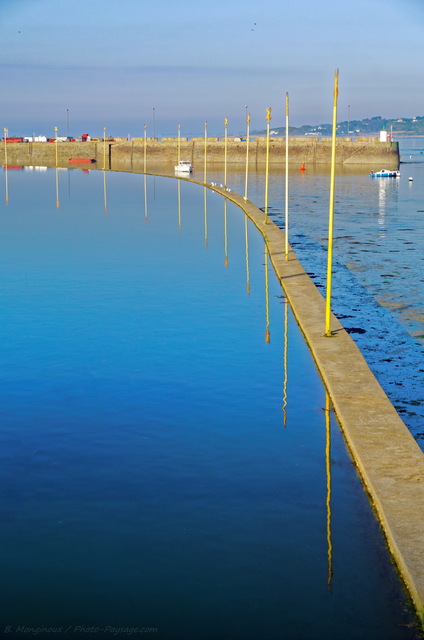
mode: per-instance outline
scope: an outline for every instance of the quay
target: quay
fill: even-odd
[[[204,163],[205,155],[209,167],[217,166],[224,163],[224,154],[229,165],[240,165],[245,163],[247,142],[239,139],[229,138],[226,142],[220,138],[165,138],[161,140],[154,138],[135,138],[130,141],[118,138],[112,141],[64,142],[12,142],[0,145],[0,162],[4,162],[7,153],[7,161],[14,164],[55,166],[56,161],[60,166],[67,166],[70,158],[92,158],[96,160],[98,168],[130,170],[144,170],[145,160],[149,171],[159,171],[162,167],[169,171],[177,162],[178,156],[196,166],[200,167]],[[367,165],[376,168],[398,169],[400,160],[398,143],[371,138],[336,138],[336,161],[339,166],[356,166]],[[331,138],[309,138],[289,137],[289,163],[297,166],[329,164],[331,160]],[[266,165],[266,141],[264,137],[253,136],[249,143],[249,166],[253,168]],[[285,165],[285,137],[271,137],[269,147],[269,164],[276,167]]]

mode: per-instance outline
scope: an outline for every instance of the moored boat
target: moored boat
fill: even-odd
[[[179,172],[190,173],[193,171],[193,167],[189,161],[181,160],[178,165],[175,166],[175,172]]]
[[[69,163],[79,163],[77,164],[84,163],[92,163],[96,162],[96,159],[92,158],[69,158]]]
[[[371,171],[370,176],[373,177],[400,177],[400,171],[382,169],[379,171]]]

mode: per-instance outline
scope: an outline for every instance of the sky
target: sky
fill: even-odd
[[[424,115],[424,70],[423,66],[424,0],[386,0],[382,3],[359,0],[348,4],[337,0],[260,0],[183,0],[0,0],[0,127],[7,128],[10,135],[53,135],[57,125],[59,134],[103,136],[104,126],[109,136],[143,136],[146,123],[148,136],[177,136],[179,123],[182,136],[203,135],[206,120],[209,135],[223,136],[226,117],[230,135],[244,132],[247,111],[251,116],[251,130],[266,128],[266,108],[272,107],[271,128],[285,125],[285,93],[289,93],[291,126],[332,122],[334,71],[339,68],[338,121],[378,116],[390,118]]]

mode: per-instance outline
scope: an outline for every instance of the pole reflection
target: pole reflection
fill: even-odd
[[[144,210],[145,222],[147,225],[148,221],[148,213],[147,194],[147,177],[145,172],[144,175]]]
[[[250,295],[250,278],[249,257],[249,250],[248,227],[248,218],[246,214],[245,216],[245,250],[246,272],[246,287],[247,295]]]
[[[225,258],[224,263],[225,267],[228,267],[229,262],[228,257],[228,240],[227,219],[227,200],[224,196],[224,248]]]
[[[104,209],[104,213],[106,214],[108,213],[107,202],[107,190],[106,175],[106,171],[103,171],[103,189]]]
[[[326,502],[327,514],[327,546],[328,568],[328,587],[331,591],[331,584],[333,576],[332,555],[331,517],[331,456],[330,458],[331,450],[331,428],[330,430],[331,422],[331,407],[329,395],[326,392],[326,405],[325,409],[326,423],[326,468],[327,490]]]
[[[178,200],[178,228],[180,232],[182,229],[181,210],[181,183],[180,179],[177,179],[177,183],[178,187],[177,186]]]
[[[283,367],[284,371],[283,394],[283,404],[282,408],[283,414],[283,425],[287,427],[287,412],[288,396],[287,392],[288,380],[288,305],[289,307],[287,297],[284,301],[284,354]]]
[[[59,208],[60,206],[59,195],[59,185],[58,172],[58,168],[56,164],[55,172],[56,190],[56,208]],[[56,142],[56,146],[57,148],[57,144]]]
[[[270,332],[269,328],[270,324],[269,303],[269,284],[268,261],[268,249],[266,243],[264,244],[265,250],[264,249],[265,269],[265,304],[266,318],[265,341],[270,344]]]
[[[208,231],[207,210],[207,192],[208,190],[206,186],[204,188],[204,239],[205,245],[207,248],[208,244]]]

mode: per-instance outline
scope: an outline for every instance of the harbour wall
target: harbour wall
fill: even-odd
[[[56,162],[61,166],[67,166],[70,158],[92,158],[96,160],[97,168],[157,171],[161,168],[172,169],[179,159],[186,160],[199,169],[204,166],[205,156],[207,164],[211,166],[224,164],[226,158],[228,165],[246,165],[247,142],[232,139],[220,140],[213,138],[181,138],[179,142],[177,138],[164,138],[164,140],[136,138],[131,141],[116,141],[64,142],[52,143],[46,142],[12,143],[0,144],[0,162],[10,164],[55,166]],[[376,138],[337,138],[336,143],[336,164],[346,166],[368,165],[377,168],[397,169],[400,161],[398,142],[381,142]],[[314,139],[296,138],[289,138],[289,164],[322,165],[331,163],[331,138]],[[256,137],[248,143],[248,164],[253,168],[265,165],[267,144],[265,137]],[[285,165],[286,150],[285,139],[281,137],[271,137],[269,143],[269,166]]]

